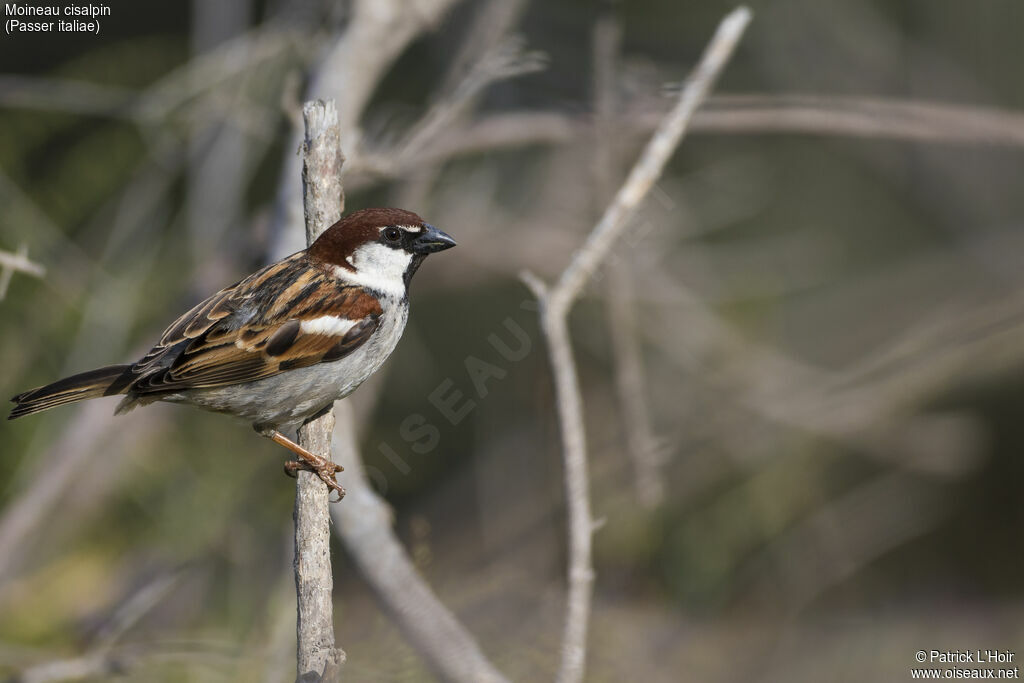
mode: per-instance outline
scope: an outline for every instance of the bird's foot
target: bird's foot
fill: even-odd
[[[289,460],[284,462],[284,472],[294,479],[299,471],[309,471],[314,473],[328,486],[329,490],[338,493],[338,498],[330,502],[339,502],[346,494],[344,487],[338,483],[335,477],[336,473],[343,471],[343,467],[331,461],[323,460],[323,464],[312,464],[302,460]]]
[[[266,430],[259,430],[261,434],[290,450],[298,456],[297,460],[286,461],[284,468],[287,475],[296,477],[299,470],[313,471],[325,484],[329,490],[338,493],[338,498],[331,502],[339,502],[345,495],[345,489],[336,481],[335,473],[343,471],[343,467],[328,459],[315,454],[292,441],[275,430],[270,429]]]

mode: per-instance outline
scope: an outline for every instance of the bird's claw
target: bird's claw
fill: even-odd
[[[346,494],[344,487],[336,481],[335,474],[344,470],[343,467],[331,461],[325,461],[321,464],[316,465],[300,460],[289,460],[284,463],[284,471],[290,477],[295,478],[300,470],[313,472],[326,484],[330,492],[338,493],[338,498],[329,502],[340,502]]]

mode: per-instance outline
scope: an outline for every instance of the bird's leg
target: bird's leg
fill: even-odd
[[[275,429],[269,428],[256,428],[259,433],[291,451],[298,456],[297,460],[286,461],[284,468],[286,473],[294,477],[300,469],[314,472],[327,485],[330,490],[339,493],[338,501],[345,496],[345,489],[336,481],[335,473],[343,471],[343,467],[330,460],[314,454],[288,438]]]

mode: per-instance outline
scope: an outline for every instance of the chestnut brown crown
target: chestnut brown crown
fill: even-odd
[[[307,253],[313,259],[347,268],[351,255],[362,245],[379,242],[393,248],[401,248],[413,254],[423,255],[455,246],[455,241],[449,236],[423,220],[420,216],[413,212],[395,208],[369,208],[354,212],[344,217],[325,231],[309,248]],[[398,232],[386,230],[397,227]]]

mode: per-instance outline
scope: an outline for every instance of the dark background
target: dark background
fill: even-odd
[[[954,112],[928,140],[915,140],[872,108],[876,133],[694,130],[676,153],[631,235],[615,249],[618,271],[600,276],[571,316],[588,423],[594,512],[607,523],[595,536],[596,584],[587,680],[905,680],[917,649],[1016,649],[1021,642],[1024,404],[1024,302],[1021,298],[1023,82],[1020,41],[1024,10],[1018,1],[753,2],[754,20],[715,93],[869,98]],[[639,114],[662,111],[730,5],[717,2],[586,3],[529,1],[511,31],[547,56],[547,69],[492,84],[445,136],[495,114],[541,110],[570,118],[572,140],[489,149],[425,168],[414,159],[389,179],[350,166],[346,209],[402,204],[457,237],[460,248],[430,259],[416,278],[409,329],[386,369],[355,396],[364,457],[417,566],[504,672],[516,679],[548,678],[557,663],[565,580],[565,519],[558,428],[544,344],[517,272],[527,268],[552,280],[612,197],[595,180],[592,37],[596,21],[614,19],[623,30],[617,73],[613,182],[620,183],[648,133]],[[268,261],[275,239],[274,203],[292,134],[281,93],[301,86],[320,51],[346,23],[345,3],[235,2],[243,17],[219,26],[189,3],[112,2],[99,35],[0,35],[0,250],[25,246],[46,277],[15,274],[0,306],[0,393],[11,395],[66,374],[138,357],[181,310]],[[291,575],[292,482],[280,474],[282,453],[239,422],[160,404],[114,420],[109,399],[4,424],[0,444],[0,672],[13,674],[37,663],[90,652],[108,638],[129,667],[144,666],[148,680],[256,680],[289,675],[294,621]],[[387,150],[444,93],[441,84],[483,3],[464,1],[404,52],[377,87],[360,123],[367,148]],[[335,554],[337,633],[356,680],[419,680],[430,676],[376,604],[339,546]],[[616,368],[609,299],[624,277],[632,284],[633,335],[643,360],[643,390],[665,493],[651,505],[637,494]],[[225,35],[291,35],[278,50],[212,85],[190,86]],[[533,350],[520,362],[505,362],[487,342],[509,316],[528,332]],[[427,397],[445,379],[478,405],[464,421],[450,425]],[[439,447],[419,454],[400,435],[402,421],[417,413],[441,430]],[[464,366],[471,355],[505,370],[480,398]],[[33,511],[29,503],[55,470],[64,477],[56,503]],[[986,140],[964,141],[962,123],[1005,116]],[[228,171],[201,176],[210,149]],[[139,603],[145,612],[121,634],[118,626]],[[399,468],[382,453],[384,442],[408,465]],[[224,178],[202,192],[195,178]],[[28,518],[32,533],[10,532]],[[76,92],[80,82],[106,89]]]

